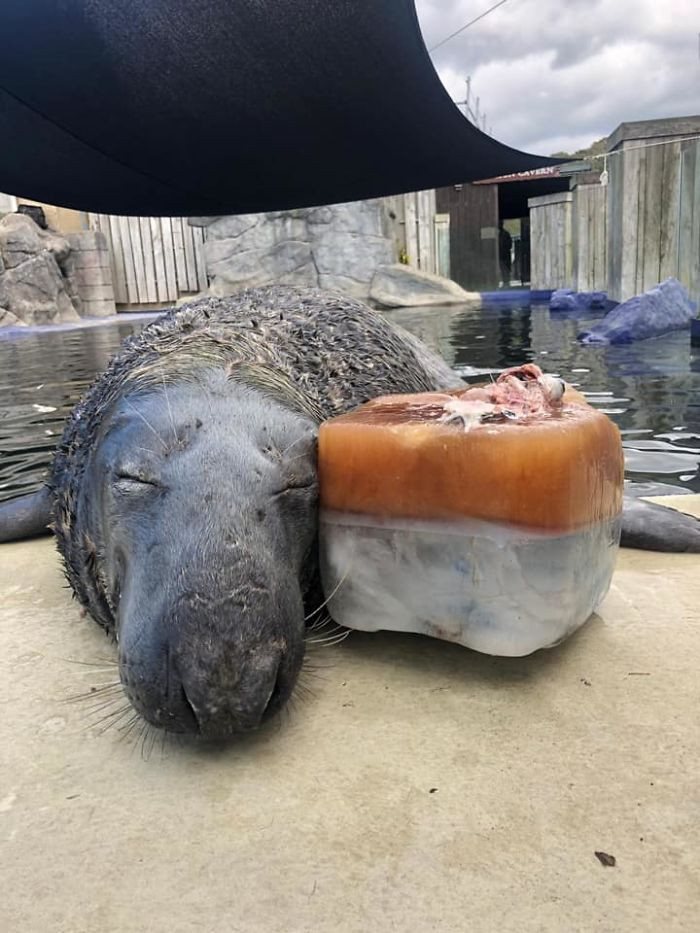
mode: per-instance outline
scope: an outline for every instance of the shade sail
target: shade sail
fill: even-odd
[[[412,0],[4,0],[0,5],[0,190],[49,203],[103,213],[146,215],[203,215],[265,211],[339,202],[441,186],[550,165],[556,161],[512,150],[479,131],[462,116],[442,86],[424,46]]]

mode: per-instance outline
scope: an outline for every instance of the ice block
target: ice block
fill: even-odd
[[[495,383],[452,392],[382,397],[321,425],[319,439],[321,575],[331,615],[341,626],[368,631],[384,629],[421,633],[457,642],[488,654],[518,656],[558,643],[587,620],[608,590],[618,547],[623,485],[623,459],[619,430],[606,416],[590,407],[582,396],[529,363],[503,373]]]

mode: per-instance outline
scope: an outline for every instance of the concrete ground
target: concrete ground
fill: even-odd
[[[64,584],[50,539],[0,546],[0,685],[2,704],[0,747],[1,928],[6,933],[188,931],[300,931],[676,931],[700,929],[700,629],[698,556],[622,552],[612,590],[598,614],[564,646],[524,659],[494,659],[448,644],[412,636],[352,634],[344,644],[317,654],[323,668],[293,712],[256,735],[225,748],[181,745],[103,728],[99,697],[72,703],[66,699],[112,679],[113,650],[94,624],[81,617]],[[682,498],[677,505],[700,515],[700,497]],[[602,865],[595,852],[615,856],[615,866]]]

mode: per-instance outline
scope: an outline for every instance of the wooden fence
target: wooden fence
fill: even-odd
[[[573,268],[572,241],[572,192],[562,192],[529,199],[530,215],[531,257],[531,288],[538,290],[571,287]]]
[[[637,140],[624,141],[609,157],[608,214],[608,288],[610,297],[622,301],[651,287],[669,276],[677,276],[696,301],[700,296],[700,140],[660,140],[641,145]]]
[[[103,232],[107,239],[111,260],[115,300],[118,305],[161,305],[175,302],[181,296],[198,292],[207,288],[207,279],[203,255],[204,229],[189,226],[186,218],[143,218],[88,214],[90,228]]]
[[[578,292],[607,291],[608,262],[607,251],[607,189],[598,183],[593,184],[579,184],[573,190],[572,217],[573,286]]]
[[[398,255],[405,254],[408,264],[422,271],[449,277],[450,271],[449,243],[450,231],[450,215],[436,213],[436,192],[432,189],[384,198],[385,202],[393,221],[393,232]]]
[[[406,251],[409,259],[409,263],[424,272],[435,273],[436,269],[436,251],[434,222],[436,210],[435,205],[435,190],[426,190],[404,195]]]

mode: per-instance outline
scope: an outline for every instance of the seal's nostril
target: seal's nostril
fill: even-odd
[[[263,721],[276,712],[280,705],[280,699],[283,693],[282,663],[278,667],[274,685],[261,716],[261,721]]]
[[[182,684],[180,687],[180,701],[178,713],[178,720],[187,732],[200,732],[200,727],[199,720],[195,710],[187,695],[185,688]]]

